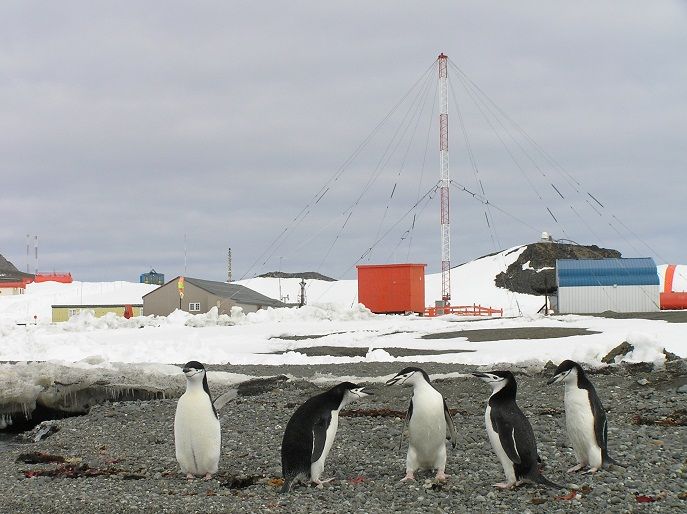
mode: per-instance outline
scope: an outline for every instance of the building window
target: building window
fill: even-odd
[[[70,318],[79,314],[80,313],[80,309],[76,308],[71,308],[69,309],[68,310],[68,317],[70,317]]]
[[[200,303],[189,303],[189,312],[199,312],[200,310]]]

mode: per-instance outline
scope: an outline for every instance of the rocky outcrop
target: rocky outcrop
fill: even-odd
[[[273,271],[258,275],[258,278],[280,278],[284,279],[291,278],[298,278],[310,280],[336,281],[336,279],[323,275],[317,272],[304,272],[290,273],[278,271]]]
[[[24,278],[33,278],[34,275],[27,273],[22,272],[17,269],[16,266],[9,261],[2,255],[0,253],[0,280],[13,281],[20,280]]]
[[[495,285],[515,292],[534,295],[554,294],[556,290],[555,263],[557,259],[584,259],[621,258],[621,253],[617,250],[601,248],[595,245],[589,246],[549,242],[529,244],[514,263],[508,266],[505,272],[499,273],[495,278]]]

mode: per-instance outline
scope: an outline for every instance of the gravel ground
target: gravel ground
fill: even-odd
[[[376,395],[347,408],[354,416],[341,417],[337,438],[326,464],[325,475],[336,479],[322,489],[298,487],[289,495],[279,494],[281,436],[291,414],[302,401],[323,389],[307,381],[297,380],[262,383],[221,410],[223,437],[220,471],[214,480],[188,482],[178,470],[174,455],[173,422],[176,400],[107,403],[92,408],[88,415],[56,421],[59,431],[39,442],[11,444],[0,449],[0,484],[5,512],[103,513],[132,512],[328,512],[564,512],[584,510],[593,513],[649,511],[668,512],[687,511],[687,429],[684,425],[687,394],[675,392],[687,382],[685,360],[674,363],[667,371],[652,371],[646,366],[620,367],[590,376],[609,413],[609,454],[628,468],[615,467],[592,476],[564,472],[576,462],[565,433],[562,386],[545,386],[547,374],[518,372],[519,404],[534,426],[546,478],[567,486],[569,491],[556,491],[530,485],[511,491],[495,490],[491,485],[505,478],[486,437],[483,414],[490,388],[476,379],[454,378],[434,382],[453,410],[460,437],[456,450],[449,450],[447,470],[452,476],[445,485],[433,483],[433,472],[419,473],[415,483],[402,483],[406,447],[397,450],[403,421],[391,411],[405,411],[411,390],[373,385]],[[291,366],[277,371],[300,377],[327,374],[379,377],[399,371],[399,364],[366,363],[331,366]],[[256,366],[223,366],[227,371],[272,376],[276,369]],[[470,372],[467,366],[423,364],[428,373]],[[65,458],[66,462],[28,463],[24,455],[39,452]],[[572,489],[578,490],[573,499],[561,498]]]

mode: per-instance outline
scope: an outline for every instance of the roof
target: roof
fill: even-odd
[[[556,259],[556,279],[559,287],[589,286],[660,285],[656,265],[652,258],[610,258],[606,259]]]
[[[131,303],[127,304],[121,303],[123,304],[55,304],[51,305],[51,308],[78,308],[82,309],[87,308],[120,308],[129,305],[133,307],[143,307],[143,304],[137,303]]]
[[[23,281],[10,281],[0,280],[0,288],[25,288],[27,284],[27,282]]]
[[[185,283],[191,284],[204,290],[221,298],[230,299],[240,304],[253,305],[276,307],[285,307],[286,305],[282,302],[266,296],[253,290],[239,284],[213,281],[193,278],[188,277],[184,277]],[[167,283],[173,282],[177,282],[179,276]],[[144,297],[157,291],[157,289],[143,296]]]
[[[427,264],[419,263],[392,263],[388,264],[378,264],[360,265],[356,265],[356,268],[360,269],[379,268],[402,268],[419,267],[423,267],[423,268],[427,266]]]

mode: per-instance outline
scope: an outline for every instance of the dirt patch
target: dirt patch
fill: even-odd
[[[633,424],[638,425],[649,425],[674,426],[687,426],[687,409],[679,409],[666,416],[660,416],[637,414],[631,418]]]
[[[599,332],[585,329],[548,327],[523,327],[519,328],[487,329],[466,330],[422,335],[421,339],[439,339],[466,338],[470,342],[484,342],[515,339],[550,339],[582,335],[587,335],[598,334]]]
[[[330,335],[346,333],[344,332],[335,332],[328,334],[320,334],[298,335],[292,335],[274,336],[269,339],[275,339],[295,341],[305,340],[312,339],[317,339],[325,337]]]
[[[324,356],[347,357],[364,357],[370,349],[367,347],[344,347],[322,346],[312,347],[298,348],[290,351],[296,351],[310,357]],[[393,357],[400,357],[426,355],[437,355],[470,352],[474,352],[475,350],[452,349],[440,350],[434,350],[390,347],[391,348],[379,348],[389,353]],[[272,353],[282,354],[287,352],[281,351]]]
[[[127,480],[137,480],[146,478],[145,475],[114,467],[100,468],[95,468],[83,463],[76,464],[70,463],[65,463],[53,468],[39,468],[21,471],[25,478],[46,477],[75,479],[80,478],[104,476],[118,476],[122,479]]]
[[[679,311],[665,311],[642,313],[623,313],[608,311],[597,314],[588,314],[591,316],[615,319],[636,319],[657,320],[661,320],[672,323],[687,323],[687,310],[681,310]]]

